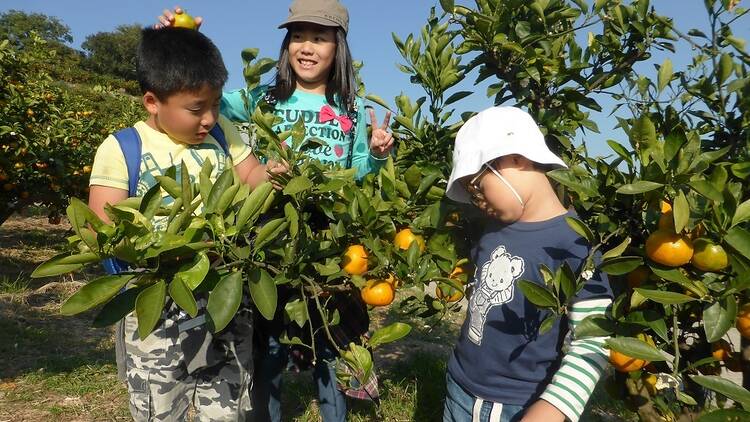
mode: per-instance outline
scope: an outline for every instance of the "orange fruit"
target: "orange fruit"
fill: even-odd
[[[646,242],[646,254],[652,261],[666,266],[677,267],[685,264],[689,262],[693,254],[693,246],[691,240],[685,236],[662,230],[657,230],[649,236]]]
[[[728,265],[728,255],[721,245],[716,244],[705,238],[699,238],[694,243],[694,253],[691,260],[692,265],[697,269],[710,272],[716,272],[725,269]]]
[[[463,298],[464,294],[459,290],[453,287],[446,284],[437,284],[435,294],[438,299],[443,299],[447,302],[450,303],[458,301]],[[444,293],[444,289],[446,293]]]
[[[716,342],[711,344],[712,352],[712,356],[716,359],[720,361],[726,362],[730,357],[732,352],[730,344],[724,339],[721,339]]]
[[[350,245],[345,252],[343,260],[343,270],[351,275],[362,275],[368,271],[368,254],[362,245]]]
[[[87,165],[82,168],[83,173],[86,174],[90,173],[92,169],[92,167],[88,165]]]
[[[609,359],[611,364],[617,371],[626,373],[629,372],[633,372],[642,369],[651,362],[648,361],[631,357],[625,354],[610,349],[610,355]],[[640,340],[652,345],[654,345],[653,339],[649,336],[642,333],[637,335]]]
[[[671,204],[663,200],[661,202],[661,214],[658,221],[658,229],[661,230],[670,231],[674,232],[675,230],[673,213]]]
[[[361,289],[361,297],[366,304],[373,306],[386,306],[393,302],[395,295],[395,291],[392,284],[385,280],[369,280],[365,287]]]
[[[28,191],[22,191],[19,195],[20,198],[23,199],[28,199],[30,195]]]
[[[634,270],[629,273],[626,278],[629,288],[633,289],[639,287],[647,280],[651,273],[650,269],[646,265],[641,265]]]
[[[176,27],[191,29],[196,29],[197,26],[193,17],[183,10],[182,13],[174,14],[174,22],[173,26]]]
[[[8,191],[14,190],[16,186],[15,184],[11,183],[7,183],[3,184],[3,190]]]
[[[740,309],[737,316],[736,321],[736,327],[742,337],[750,340],[750,303],[745,303]]]
[[[394,244],[398,247],[403,250],[407,250],[413,242],[417,242],[419,246],[421,252],[425,252],[425,243],[423,237],[419,235],[414,234],[409,228],[405,228],[397,233],[394,239]]]
[[[8,176],[4,173],[0,172],[0,182],[3,182],[8,180]]]

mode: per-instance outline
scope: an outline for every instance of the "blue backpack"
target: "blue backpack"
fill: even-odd
[[[127,127],[113,134],[119,145],[123,153],[125,159],[128,175],[128,197],[134,197],[137,193],[137,188],[140,176],[140,168],[142,155],[142,142],[137,130],[133,127]],[[118,274],[128,270],[128,263],[115,258],[109,258],[101,262],[106,272],[111,275]],[[223,130],[217,122],[209,133],[220,145],[226,154],[229,155],[229,148]]]

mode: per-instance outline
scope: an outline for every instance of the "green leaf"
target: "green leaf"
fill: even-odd
[[[704,309],[703,318],[703,323],[707,341],[712,343],[717,341],[722,338],[733,325],[737,311],[737,305],[733,295],[729,295],[722,301],[718,301],[712,304],[707,304]]]
[[[68,316],[77,314],[91,309],[108,301],[116,295],[133,277],[133,275],[110,275],[98,278],[81,287],[77,292],[65,301],[60,310],[60,313]]]
[[[735,226],[750,219],[750,198],[742,203],[738,206],[732,219],[731,226]]]
[[[123,319],[135,309],[136,298],[142,289],[136,288],[130,288],[117,295],[103,306],[92,323],[92,326],[96,328],[102,328],[110,326]]]
[[[748,230],[744,229],[739,226],[735,226],[730,229],[724,237],[724,241],[747,259],[750,259],[750,233]]]
[[[366,99],[375,103],[389,110],[392,110],[390,106],[380,97],[374,94],[367,94],[365,97]]]
[[[662,92],[672,79],[673,73],[673,66],[671,60],[666,58],[662,64],[659,68],[658,75],[658,79],[657,88],[659,92]]]
[[[706,414],[701,415],[696,422],[738,422],[746,420],[750,420],[750,412],[739,409],[719,409]]]
[[[234,316],[239,308],[242,297],[242,273],[238,271],[234,271],[221,278],[209,295],[208,303],[206,309],[211,321],[211,329],[214,333],[219,332],[227,326]]]
[[[137,297],[135,306],[138,323],[138,331],[140,339],[143,340],[153,331],[162,315],[166,297],[166,283],[162,279],[141,291]]]
[[[289,181],[283,190],[283,193],[291,196],[309,189],[313,188],[313,184],[311,180],[305,176],[297,176]]]
[[[194,197],[193,190],[193,186],[190,178],[190,174],[187,166],[185,162],[181,161],[180,165],[181,191],[183,203],[188,204],[192,203]]]
[[[167,192],[172,198],[176,199],[181,198],[181,186],[172,177],[159,175],[160,176],[155,176],[156,179],[160,188]]]
[[[678,233],[682,232],[682,231],[688,223],[690,214],[690,210],[688,202],[686,197],[682,191],[680,191],[674,201],[673,208],[673,218],[675,226],[675,232]]]
[[[154,215],[155,215],[157,210],[161,207],[162,203],[161,189],[158,183],[150,188],[143,197],[139,207],[139,211],[148,219],[153,219]]]
[[[248,285],[251,297],[262,316],[268,320],[272,320],[276,310],[277,304],[277,289],[274,280],[265,269],[255,268],[248,272]]]
[[[660,188],[664,186],[663,184],[649,181],[641,181],[624,185],[617,189],[617,193],[631,195],[639,194],[651,191]]]
[[[400,339],[408,335],[412,327],[404,323],[397,322],[381,328],[374,332],[368,342],[370,347],[374,348],[382,344],[389,343]]]
[[[721,57],[719,62],[716,77],[717,75],[718,83],[721,85],[730,77],[734,69],[734,63],[732,57],[728,53],[724,53]]]
[[[712,183],[706,180],[697,180],[687,183],[691,188],[699,194],[713,201],[718,202],[722,202],[723,198],[722,194],[714,187]]]
[[[54,276],[64,274],[78,270],[85,265],[91,263],[98,262],[102,259],[98,254],[91,252],[71,255],[67,253],[60,254],[41,264],[32,272],[31,277],[38,278]]]
[[[697,403],[693,397],[681,391],[677,391],[677,397],[679,401],[690,406],[694,406],[698,404]]]
[[[556,309],[558,306],[558,302],[552,291],[531,281],[521,280],[517,284],[525,296],[527,300],[538,307],[543,308]]]
[[[750,392],[741,386],[727,379],[717,376],[691,375],[691,379],[698,384],[710,390],[717,392],[738,403],[746,410],[750,410]]]
[[[254,248],[257,252],[268,243],[274,240],[288,227],[288,223],[285,218],[278,218],[268,222],[260,228],[254,242]]]
[[[604,272],[611,275],[621,275],[626,274],[634,270],[639,266],[643,264],[643,258],[638,256],[619,256],[613,258],[603,259],[603,260],[599,268]]]
[[[191,290],[195,290],[203,281],[208,273],[210,265],[210,262],[206,253],[204,252],[200,252],[194,257],[192,262],[181,267],[179,271],[175,274],[174,279],[183,282],[185,286]]]
[[[244,201],[242,206],[239,211],[236,220],[237,229],[239,233],[248,223],[252,224],[258,216],[267,198],[273,190],[273,185],[269,182],[264,182],[264,183],[256,187]]]
[[[666,359],[664,355],[654,346],[639,339],[630,337],[622,337],[618,338],[611,338],[606,340],[606,344],[610,349],[627,355],[633,358],[640,359],[652,362],[655,361],[665,361]]]
[[[596,240],[594,234],[590,229],[584,222],[579,219],[572,217],[566,217],[566,221],[573,231],[574,231],[582,237],[587,240],[590,245],[594,244]]]
[[[455,3],[454,5],[454,0],[440,0],[440,2],[441,6],[445,13],[449,14],[453,14]]]
[[[590,315],[585,318],[575,327],[575,337],[579,339],[593,337],[606,337],[610,336],[615,332],[616,324],[615,322],[601,315]]]
[[[285,305],[285,312],[289,319],[294,322],[300,327],[304,326],[308,319],[307,307],[304,301],[298,299],[293,301],[287,302]]]
[[[555,314],[551,314],[545,318],[542,322],[539,327],[539,331],[540,335],[542,335],[546,333],[553,327],[554,323],[558,320],[559,316]]]
[[[602,259],[605,260],[609,258],[613,258],[618,257],[625,251],[631,242],[631,237],[626,237],[619,245],[613,248],[606,252],[602,255]]]
[[[197,316],[198,310],[196,301],[190,288],[179,278],[175,278],[169,285],[169,294],[176,304],[192,317],[194,318]]]
[[[213,165],[211,160],[205,160],[202,166],[201,171],[199,175],[199,188],[202,200],[205,205],[208,202],[211,190],[213,184],[211,180],[211,176],[213,169]]]
[[[284,205],[284,213],[289,224],[289,233],[292,238],[296,238],[299,230],[299,214],[290,201]]]
[[[231,169],[226,169],[219,177],[211,189],[207,200],[204,200],[205,209],[203,213],[208,214],[214,212],[221,199],[223,193],[233,185],[234,179],[233,173]]]
[[[470,91],[460,91],[453,94],[446,99],[444,103],[444,106],[454,103],[472,94],[474,92]]]
[[[666,305],[676,304],[680,304],[696,300],[695,298],[684,294],[673,292],[640,288],[633,289],[644,297],[655,302]]]

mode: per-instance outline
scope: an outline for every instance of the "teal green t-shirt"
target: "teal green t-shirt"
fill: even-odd
[[[378,159],[370,154],[366,120],[364,112],[364,105],[361,98],[357,98],[358,113],[356,121],[356,127],[346,128],[347,112],[329,104],[324,95],[314,94],[296,90],[287,101],[279,101],[275,108],[275,113],[282,121],[273,127],[275,131],[280,132],[291,129],[301,116],[305,123],[306,137],[320,139],[324,145],[308,151],[308,155],[325,163],[334,163],[345,167],[352,147],[351,167],[357,169],[357,178],[363,178],[367,173],[376,172],[383,164],[386,159]],[[250,119],[242,97],[243,89],[223,93],[220,112],[229,119],[238,122],[248,122]],[[250,103],[250,110],[254,110],[267,91],[268,86],[261,86],[251,91],[248,96]]]

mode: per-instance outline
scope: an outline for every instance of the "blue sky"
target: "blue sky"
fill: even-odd
[[[203,16],[205,20],[201,30],[213,40],[221,50],[230,73],[227,89],[244,87],[240,51],[247,47],[259,47],[262,56],[276,57],[285,31],[276,28],[287,16],[289,2],[284,0],[249,1],[245,0],[224,0],[211,2],[188,0],[171,3],[143,0],[116,1],[106,0],[2,0],[0,11],[14,9],[56,16],[70,27],[74,39],[73,46],[79,47],[87,35],[103,31],[112,31],[117,25],[137,23],[147,25],[154,23],[163,9],[179,4],[195,15]],[[393,43],[391,33],[395,33],[404,39],[409,33],[417,33],[425,23],[430,7],[438,5],[437,0],[383,0],[367,1],[343,0],[350,12],[350,29],[348,39],[355,59],[363,61],[365,66],[361,73],[368,92],[377,94],[392,104],[395,96],[403,91],[414,99],[422,95],[421,89],[409,83],[408,77],[396,68],[400,57]],[[707,20],[702,0],[651,0],[658,12],[672,18],[680,29],[705,28]],[[603,140],[622,137],[612,130],[613,121],[597,115],[596,119],[603,134],[586,137],[590,150],[598,154],[609,153]],[[458,104],[459,112],[485,108],[492,103],[485,95],[486,85],[477,87],[475,93]],[[689,61],[692,53],[683,45],[676,54],[670,56],[677,70],[681,70]],[[734,25],[740,36],[750,41],[749,18],[744,18]],[[460,89],[472,90],[471,84],[474,78],[470,78]],[[666,56],[656,56],[652,63],[661,63]],[[378,116],[382,118],[383,111],[379,109]],[[474,4],[467,0],[459,3]]]

